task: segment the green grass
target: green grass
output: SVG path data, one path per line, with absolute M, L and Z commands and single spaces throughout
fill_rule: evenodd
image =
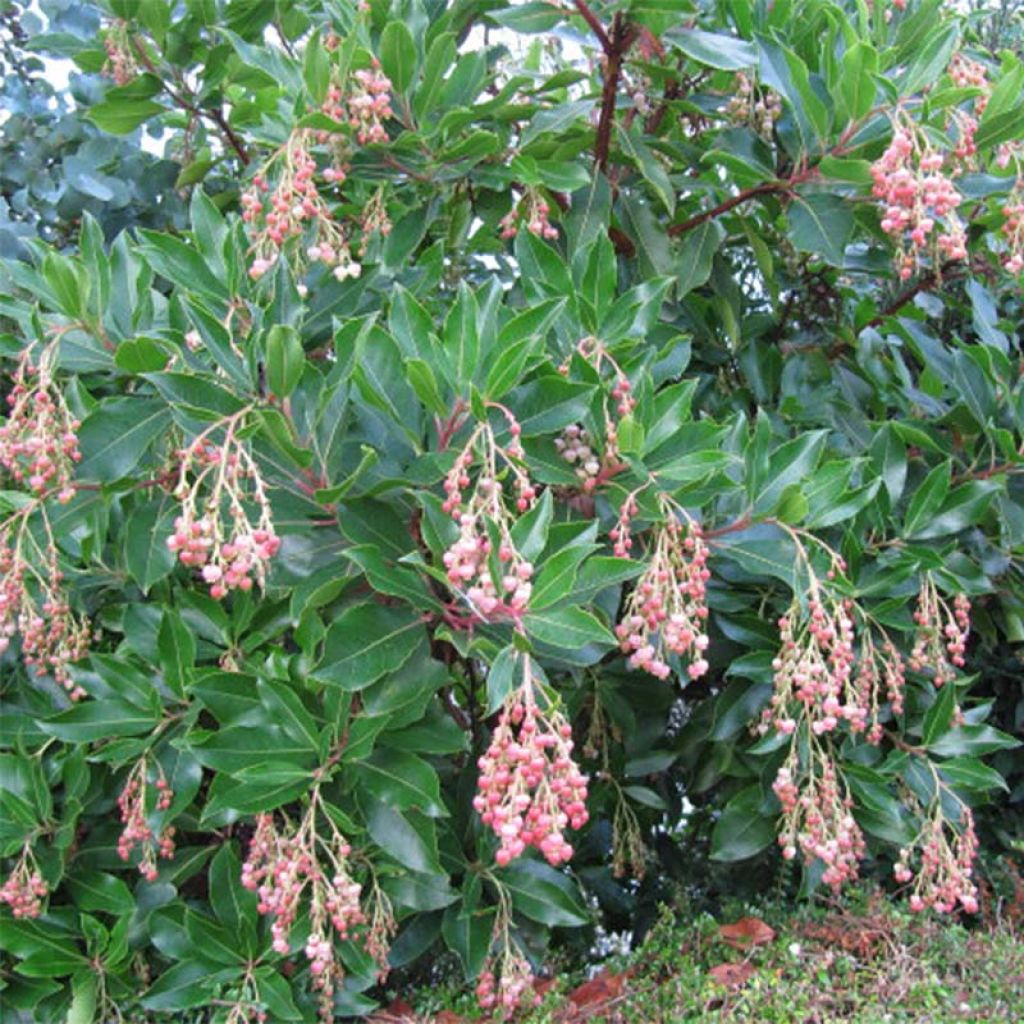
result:
M 641 947 L 628 956 L 606 960 L 601 967 L 624 981 L 612 981 L 612 998 L 592 999 L 577 1009 L 568 998 L 586 977 L 577 973 L 559 976 L 538 1008 L 517 1018 L 524 1024 L 556 1024 L 600 1020 L 623 1024 L 746 1022 L 753 1024 L 827 1024 L 841 1021 L 862 1024 L 941 1024 L 970 1021 L 1024 1022 L 1024 936 L 1006 924 L 970 930 L 952 920 L 910 915 L 879 899 L 860 898 L 858 904 L 794 911 L 782 906 L 728 907 L 719 921 L 705 914 L 693 919 L 666 911 Z M 772 942 L 743 951 L 732 948 L 719 936 L 719 926 L 748 915 L 762 917 L 778 932 Z M 445 1008 L 472 1020 L 480 1019 L 470 994 L 453 989 L 432 992 L 418 1001 L 424 1020 Z M 709 972 L 722 963 L 749 965 L 749 978 L 738 985 L 720 984 Z

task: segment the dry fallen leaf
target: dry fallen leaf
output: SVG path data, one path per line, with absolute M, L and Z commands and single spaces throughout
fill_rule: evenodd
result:
M 367 1024 L 416 1024 L 417 1017 L 414 1009 L 402 999 L 396 999 L 388 1006 L 376 1012 L 368 1018 Z
M 626 974 L 614 974 L 603 968 L 597 975 L 579 986 L 567 997 L 578 1008 L 593 1007 L 610 1001 L 617 998 L 621 995 L 626 978 Z
M 752 965 L 745 961 L 738 963 L 722 963 L 710 969 L 709 974 L 716 982 L 728 987 L 738 987 L 746 983 L 755 972 Z
M 743 949 L 771 942 L 775 937 L 775 931 L 762 920 L 756 917 L 745 917 L 732 924 L 722 925 L 719 930 L 720 937 L 730 946 Z

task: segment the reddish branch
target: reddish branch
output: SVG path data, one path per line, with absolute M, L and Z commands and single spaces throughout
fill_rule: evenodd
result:
M 603 172 L 606 168 L 610 147 L 618 87 L 625 56 L 636 37 L 636 30 L 627 23 L 620 13 L 614 14 L 610 31 L 606 31 L 600 21 L 584 0 L 575 0 L 576 8 L 599 41 L 605 60 L 601 105 L 595 143 L 595 163 Z
M 222 111 L 218 107 L 205 110 L 196 106 L 188 97 L 174 89 L 159 73 L 149 56 L 144 45 L 133 35 L 131 41 L 136 54 L 148 71 L 160 80 L 163 87 L 174 103 L 196 118 L 208 117 L 216 124 L 223 134 L 226 141 L 235 152 L 244 165 L 248 165 L 250 161 L 249 155 L 241 141 L 229 124 Z
M 678 236 L 684 234 L 708 221 L 716 218 L 736 207 L 760 195 L 778 194 L 787 196 L 795 186 L 805 182 L 817 173 L 816 168 L 808 168 L 793 175 L 786 179 L 762 183 L 743 190 L 714 207 L 677 224 L 670 225 L 666 232 L 671 236 Z
M 919 294 L 940 286 L 944 278 L 959 276 L 963 271 L 963 267 L 955 261 L 947 261 L 938 271 L 924 275 L 893 298 L 891 302 L 864 326 L 869 327 L 877 327 L 888 317 L 895 314 Z

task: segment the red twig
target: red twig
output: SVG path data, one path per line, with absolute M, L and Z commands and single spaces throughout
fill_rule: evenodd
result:
M 222 132 L 227 143 L 235 152 L 244 165 L 250 164 L 250 157 L 243 144 L 228 123 L 222 111 L 218 108 L 205 110 L 195 105 L 183 94 L 177 91 L 161 76 L 151 60 L 145 48 L 133 34 L 131 38 L 132 45 L 139 59 L 149 72 L 159 79 L 163 87 L 174 103 L 193 116 L 198 118 L 209 117 Z
M 613 44 L 600 21 L 584 0 L 575 0 L 575 5 L 580 14 L 598 39 L 606 56 L 611 56 Z
M 938 271 L 927 274 L 920 278 L 894 297 L 891 302 L 864 326 L 869 327 L 877 327 L 888 317 L 894 314 L 911 301 L 920 293 L 930 290 L 941 285 L 942 281 L 947 278 L 959 276 L 964 270 L 956 261 L 947 261 Z

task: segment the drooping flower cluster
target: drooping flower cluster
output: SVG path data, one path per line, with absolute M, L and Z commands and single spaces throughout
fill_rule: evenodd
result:
M 967 57 L 962 52 L 958 52 L 953 55 L 947 70 L 955 86 L 959 88 L 979 88 L 984 92 L 976 98 L 975 107 L 979 115 L 983 113 L 988 102 L 988 90 L 989 86 L 986 67 L 979 62 Z
M 130 23 L 120 19 L 113 22 L 104 33 L 104 48 L 108 57 L 102 68 L 102 73 L 112 78 L 117 86 L 125 86 L 139 75 L 139 68 L 133 49 Z
M 598 456 L 590 446 L 590 434 L 579 424 L 571 424 L 564 429 L 560 437 L 554 440 L 555 448 L 564 460 L 574 466 L 577 476 L 584 485 L 598 476 L 601 466 Z
M 289 937 L 299 911 L 303 895 L 308 887 L 310 931 L 304 947 L 315 989 L 319 993 L 321 1017 L 326 1021 L 332 1020 L 334 992 L 344 973 L 334 948 L 334 939 L 349 940 L 367 921 L 359 903 L 363 887 L 352 877 L 349 866 L 350 846 L 326 812 L 317 816 L 322 804 L 316 787 L 299 827 L 279 830 L 272 814 L 261 814 L 241 874 L 242 885 L 259 896 L 258 912 L 272 918 L 271 932 L 274 950 L 283 955 L 290 951 Z M 328 830 L 325 836 L 319 832 L 318 821 L 326 822 Z
M 378 189 L 364 206 L 360 220 L 361 237 L 359 249 L 364 254 L 371 238 L 375 233 L 386 239 L 393 227 L 384 199 L 384 191 L 383 186 Z
M 775 123 L 782 116 L 782 105 L 779 96 L 773 91 L 763 86 L 757 87 L 748 74 L 740 72 L 736 74 L 734 90 L 726 107 L 726 111 L 735 122 L 749 126 L 764 139 L 771 140 Z
M 150 815 L 164 813 L 170 808 L 174 795 L 160 765 L 156 763 L 156 776 L 152 786 L 156 791 L 155 801 L 149 797 L 149 760 L 144 756 L 134 765 L 118 798 L 118 805 L 123 828 L 117 843 L 117 853 L 121 860 L 127 862 L 137 846 L 140 851 L 139 871 L 150 883 L 158 877 L 157 858 L 172 859 L 175 851 L 174 826 L 164 825 L 157 834 L 149 824 Z
M 815 742 L 810 742 L 806 765 L 801 768 L 797 745 L 792 745 L 788 759 L 777 774 L 773 789 L 782 806 L 782 824 L 778 841 L 785 859 L 793 859 L 800 850 L 807 864 L 819 860 L 826 866 L 821 880 L 836 890 L 859 875 L 859 862 L 866 854 L 864 836 L 852 815 L 853 801 L 835 767 L 833 759 Z
M 491 828 L 501 843 L 494 859 L 502 867 L 531 847 L 536 847 L 553 866 L 565 863 L 572 857 L 573 849 L 565 837 L 566 828 L 581 829 L 587 820 L 587 780 L 573 760 L 572 728 L 556 708 L 541 709 L 537 704 L 529 658 L 522 655 L 523 683 L 507 697 L 487 751 L 477 762 L 480 772 L 474 805 L 484 824 Z
M 7 397 L 10 410 L 7 420 L 0 426 L 0 463 L 18 483 L 25 483 L 38 496 L 55 489 L 58 501 L 66 504 L 74 495 L 73 477 L 75 464 L 81 459 L 77 434 L 80 423 L 71 413 L 53 377 L 54 346 L 44 348 L 37 366 L 32 363 L 30 347 L 23 351 L 13 378 L 13 386 Z
M 795 600 L 788 613 L 778 621 L 782 646 L 773 662 L 774 691 L 771 703 L 765 714 L 765 721 L 771 721 L 779 732 L 789 735 L 795 732 L 798 722 L 793 716 L 793 709 L 798 707 L 809 720 L 816 735 L 835 730 L 841 720 L 862 723 L 865 709 L 846 698 L 853 677 L 854 653 L 853 602 L 827 596 L 817 592 L 809 599 L 807 614 L 803 614 L 799 601 Z
M 388 135 L 383 122 L 394 116 L 391 106 L 391 95 L 392 83 L 380 68 L 379 62 L 375 57 L 370 68 L 357 70 L 352 75 L 353 83 L 350 89 L 347 101 L 349 125 L 355 130 L 357 140 L 361 145 L 388 142 Z
M 936 799 L 925 818 L 924 824 L 914 842 L 901 850 L 893 872 L 896 882 L 907 883 L 914 877 L 913 862 L 919 850 L 920 864 L 909 901 L 910 910 L 919 912 L 928 907 L 942 913 L 953 913 L 958 903 L 968 914 L 978 911 L 978 890 L 972 879 L 974 862 L 978 847 L 972 811 L 965 805 L 961 805 L 961 817 L 958 830 L 949 822 L 943 813 L 940 800 Z
M 265 483 L 257 463 L 237 433 L 245 410 L 209 428 L 179 452 L 178 483 L 173 494 L 182 502 L 180 515 L 175 519 L 175 531 L 167 538 L 167 545 L 184 565 L 199 569 L 214 599 L 224 598 L 233 588 L 248 592 L 254 584 L 264 587 L 268 563 L 280 548 L 280 539 L 275 532 Z
M 538 1005 L 541 999 L 534 989 L 535 980 L 531 966 L 525 956 L 509 941 L 501 951 L 500 956 L 489 956 L 474 988 L 481 1010 L 496 1010 L 502 1019 L 507 1019 L 520 1009 Z
M 517 551 L 511 530 L 515 518 L 506 507 L 504 475 L 512 475 L 517 513 L 527 512 L 536 496 L 536 491 L 522 463 L 524 453 L 519 439 L 520 427 L 512 415 L 505 410 L 512 441 L 504 448 L 499 445 L 491 425 L 484 422 L 475 428 L 444 481 L 445 499 L 442 507 L 460 526 L 459 536 L 442 556 L 450 586 L 469 606 L 472 617 L 484 622 L 504 618 L 519 619 L 525 611 L 532 592 L 533 565 Z M 475 482 L 470 474 L 479 458 L 480 466 Z
M 603 444 L 599 444 L 582 426 L 574 424 L 567 427 L 554 443 L 557 451 L 567 462 L 574 464 L 584 492 L 591 492 L 622 467 L 619 457 L 618 436 L 618 421 L 632 412 L 636 405 L 630 380 L 602 343 L 592 335 L 583 338 L 557 369 L 562 376 L 569 376 L 573 358 L 577 356 L 588 362 L 599 375 L 608 366 L 614 375 L 609 395 L 615 403 L 614 414 L 610 409 L 607 395 L 602 395 L 604 426 Z
M 6 650 L 15 635 L 20 635 L 23 661 L 39 676 L 51 675 L 73 701 L 86 694 L 71 678 L 69 666 L 87 654 L 90 638 L 89 624 L 72 612 L 64 591 L 63 575 L 45 511 L 40 504 L 26 507 L 0 525 L 0 655 Z M 46 541 L 42 548 L 30 528 L 30 512 L 40 510 Z
M 30 844 L 26 842 L 12 872 L 0 888 L 0 904 L 7 904 L 14 918 L 38 918 L 42 911 L 42 902 L 48 894 L 48 887 L 39 870 L 32 853 Z
M 950 177 L 943 169 L 946 159 L 905 115 L 894 122 L 894 134 L 890 145 L 872 166 L 873 194 L 885 204 L 880 228 L 897 241 L 899 248 L 898 265 L 901 279 L 907 280 L 919 265 L 923 255 L 931 259 L 933 267 L 938 268 L 942 259 L 959 260 L 966 258 L 966 233 L 956 211 L 963 198 Z
M 1024 179 L 1019 179 L 1001 211 L 1004 219 L 1000 229 L 1008 249 L 1003 257 L 1003 265 L 1008 273 L 1017 274 L 1024 270 Z
M 296 262 L 322 263 L 339 281 L 360 276 L 361 268 L 352 258 L 345 233 L 320 195 L 315 180 L 317 169 L 316 161 L 309 149 L 310 132 L 300 130 L 293 132 L 285 146 L 262 172 L 254 176 L 251 187 L 241 196 L 242 218 L 252 229 L 250 277 L 258 279 L 271 270 L 290 242 L 296 240 Z M 269 180 L 271 164 L 277 167 L 277 182 L 272 192 Z
M 621 619 L 615 630 L 630 667 L 648 672 L 661 680 L 672 672 L 668 661 L 670 655 L 688 659 L 687 674 L 692 681 L 707 672 L 708 664 L 704 656 L 709 642 L 706 630 L 708 611 L 705 594 L 710 572 L 706 566 L 708 552 L 700 526 L 664 495 L 660 497 L 663 522 L 656 530 L 646 569 L 630 595 Z M 616 544 L 623 540 L 620 525 L 616 533 Z
M 528 187 L 522 197 L 500 221 L 501 239 L 513 239 L 524 225 L 529 233 L 539 238 L 554 239 L 558 237 L 558 229 L 550 223 L 550 205 L 540 192 L 535 187 Z
M 940 597 L 931 576 L 925 574 L 914 615 L 917 628 L 914 645 L 908 664 L 913 671 L 931 674 L 936 688 L 955 679 L 957 669 L 964 666 L 967 639 L 970 633 L 970 601 L 964 594 L 954 596 L 952 607 Z

